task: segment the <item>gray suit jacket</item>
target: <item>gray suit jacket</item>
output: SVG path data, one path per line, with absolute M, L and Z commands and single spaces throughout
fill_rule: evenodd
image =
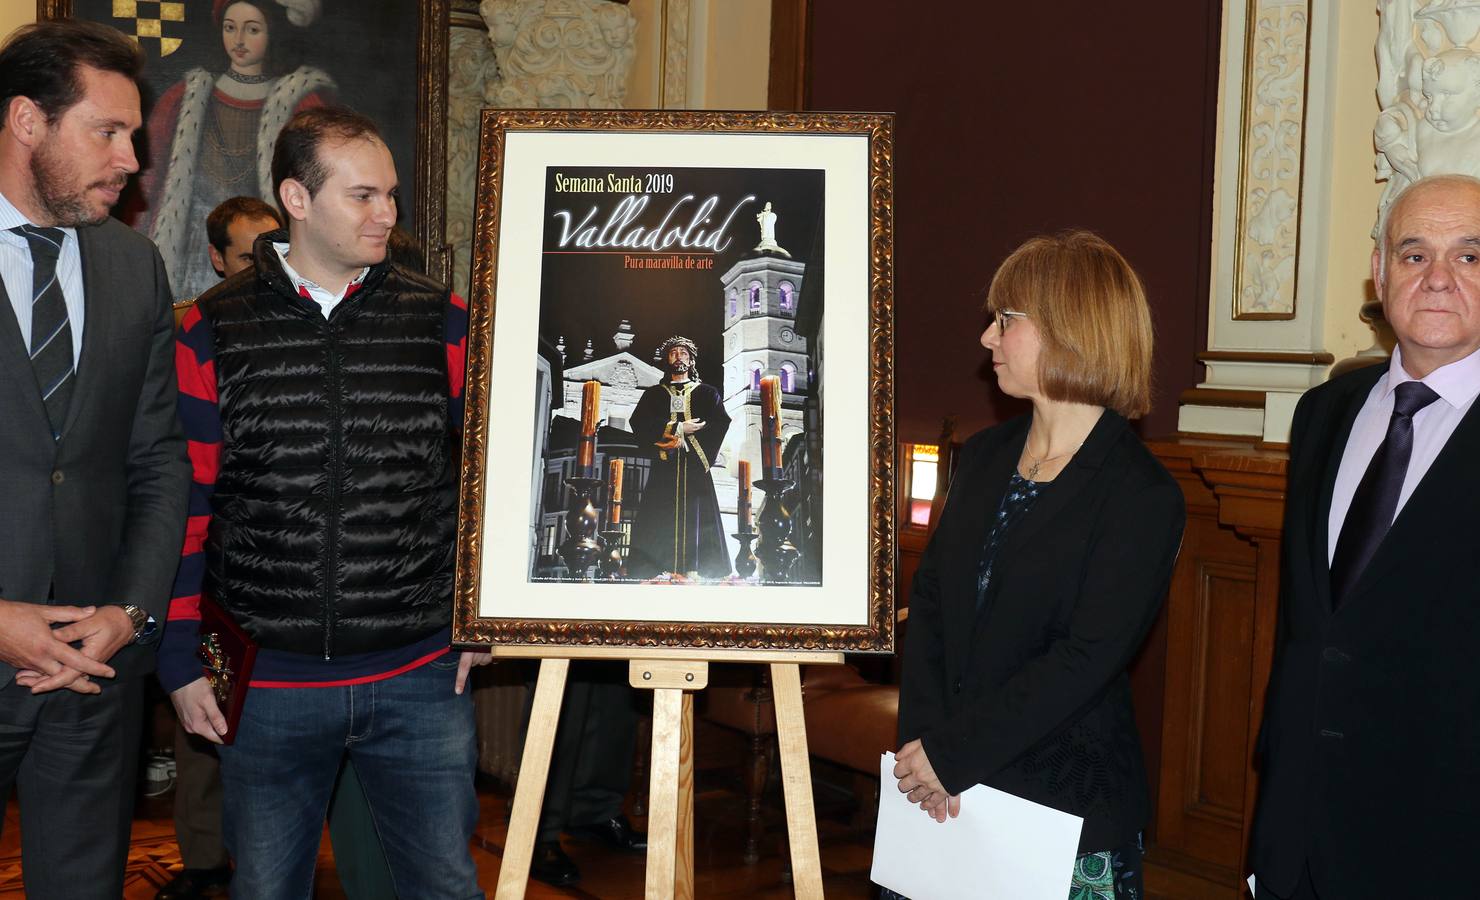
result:
M 54 440 L 19 329 L 6 301 L 0 308 L 0 598 L 17 601 L 79 605 L 134 604 L 150 612 L 163 628 L 172 581 L 181 551 L 191 470 L 177 416 L 170 289 L 160 255 L 151 241 L 110 218 L 101 225 L 78 228 L 85 297 L 83 341 L 73 399 L 59 440 Z M 121 680 L 153 669 L 154 647 L 127 646 L 110 661 Z M 14 668 L 0 661 L 0 687 L 14 678 Z

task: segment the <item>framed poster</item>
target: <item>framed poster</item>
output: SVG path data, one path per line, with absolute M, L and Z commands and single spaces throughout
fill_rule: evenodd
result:
M 177 300 L 192 298 L 218 281 L 206 253 L 205 216 L 221 201 L 237 195 L 257 196 L 276 206 L 271 188 L 270 161 L 278 129 L 299 109 L 332 103 L 346 105 L 369 116 L 379 126 L 396 163 L 403 198 L 399 225 L 415 235 L 426 250 L 432 274 L 446 280 L 444 225 L 447 46 L 447 0 L 416 0 L 371 4 L 321 0 L 37 0 L 41 19 L 70 16 L 111 25 L 136 39 L 147 57 L 142 88 L 145 128 L 137 144 L 142 169 L 113 213 L 156 241 Z
M 454 640 L 460 643 L 888 651 L 893 643 L 892 118 L 886 115 L 609 111 L 484 110 L 472 289 Z

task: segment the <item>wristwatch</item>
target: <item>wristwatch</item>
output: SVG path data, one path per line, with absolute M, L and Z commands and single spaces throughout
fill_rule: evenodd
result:
M 123 611 L 127 614 L 132 624 L 134 631 L 132 643 L 140 643 L 145 642 L 152 638 L 157 628 L 157 623 L 144 609 L 131 604 L 122 606 Z

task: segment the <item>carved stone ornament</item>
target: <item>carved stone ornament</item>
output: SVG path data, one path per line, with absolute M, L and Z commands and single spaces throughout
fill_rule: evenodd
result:
M 662 108 L 677 109 L 688 107 L 688 83 L 690 0 L 662 0 L 663 17 L 666 24 L 662 50 L 663 60 L 661 80 Z
M 613 109 L 623 107 L 630 72 L 635 56 L 635 18 L 627 6 L 602 0 L 483 0 L 479 10 L 488 28 L 500 73 L 488 99 L 491 107 L 577 108 Z
M 1250 6 L 1246 53 L 1247 67 L 1242 142 L 1240 205 L 1234 310 L 1235 319 L 1286 319 L 1294 317 L 1305 106 L 1305 88 L 1309 34 L 1309 16 L 1307 0 L 1259 0 Z
M 462 296 L 468 296 L 474 216 L 473 202 L 477 172 L 478 134 L 481 109 L 489 103 L 488 97 L 497 78 L 497 67 L 488 34 L 481 29 L 455 27 L 450 30 L 449 55 L 448 105 L 446 240 L 452 249 L 452 287 Z
M 471 261 L 480 109 L 487 107 L 620 108 L 625 100 L 628 78 L 635 56 L 635 19 L 627 6 L 605 0 L 484 0 L 478 8 L 487 30 L 452 27 L 449 51 L 446 239 L 452 250 L 452 287 L 467 297 Z
M 1374 127 L 1377 179 L 1388 182 L 1379 203 L 1378 221 L 1397 194 L 1419 177 L 1456 173 L 1480 177 L 1480 66 L 1480 0 L 1378 0 L 1380 22 L 1376 50 L 1378 69 L 1377 95 L 1380 111 Z

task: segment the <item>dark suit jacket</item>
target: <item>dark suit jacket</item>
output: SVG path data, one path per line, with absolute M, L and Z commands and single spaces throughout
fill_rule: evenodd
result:
M 1480 791 L 1480 663 L 1475 662 L 1480 623 L 1480 405 L 1472 407 L 1414 491 L 1340 610 L 1331 611 L 1328 556 L 1328 517 L 1335 478 L 1356 414 L 1387 367 L 1373 365 L 1308 391 L 1297 407 L 1292 426 L 1278 634 L 1260 741 L 1260 796 L 1251 855 L 1258 880 L 1279 894 L 1291 893 L 1308 858 L 1319 896 L 1351 900 L 1373 898 L 1471 896 Z
M 995 559 L 993 582 L 979 612 L 976 600 L 977 567 L 997 508 L 1024 445 L 1030 418 L 1025 416 L 979 433 L 966 442 L 939 526 L 924 554 L 912 588 L 900 702 L 899 731 L 902 743 L 921 737 L 929 760 L 946 788 L 955 794 L 979 782 L 1086 818 L 1080 850 L 1108 850 L 1129 842 L 1149 818 L 1149 801 L 1143 758 L 1133 718 L 1127 668 L 1161 606 L 1186 521 L 1181 489 L 1117 413 L 1106 411 L 1072 460 L 1009 532 Z
M 111 218 L 98 226 L 78 228 L 85 297 L 83 340 L 74 393 L 60 440 L 54 440 L 19 329 L 7 299 L 0 300 L 0 513 L 0 599 L 44 603 L 52 592 L 57 604 L 133 604 L 149 611 L 163 627 L 171 584 L 181 549 L 191 471 L 177 419 L 170 288 L 158 252 L 150 241 Z M 110 661 L 121 679 L 153 669 L 153 647 L 128 646 Z M 0 662 L 0 688 L 12 680 L 14 668 Z

